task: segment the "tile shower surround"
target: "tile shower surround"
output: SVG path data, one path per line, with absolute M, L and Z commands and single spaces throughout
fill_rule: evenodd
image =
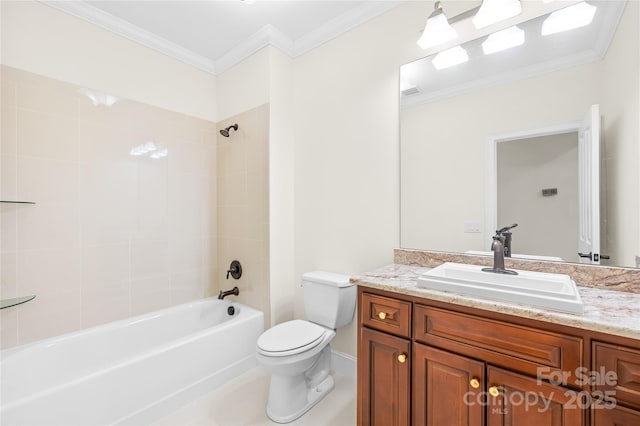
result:
M 236 285 L 240 288 L 240 295 L 232 298 L 246 304 L 254 307 L 264 312 L 265 326 L 270 325 L 269 250 L 269 189 L 268 166 L 269 124 L 269 105 L 265 104 L 221 121 L 218 125 L 219 130 L 235 123 L 239 124 L 238 131 L 231 130 L 228 138 L 216 132 L 217 144 L 217 244 L 218 271 L 216 275 L 218 288 L 226 290 Z M 233 259 L 239 259 L 243 267 L 242 277 L 238 280 L 226 279 L 226 272 Z
M 111 106 L 94 105 L 89 95 L 107 100 L 104 95 L 66 83 L 2 65 L 1 130 L 1 199 L 35 201 L 35 205 L 1 205 L 1 299 L 36 294 L 36 299 L 23 305 L 1 311 L 1 345 L 5 348 L 170 306 L 217 292 L 214 276 L 217 267 L 216 144 L 217 124 L 121 98 Z M 152 158 L 150 153 L 133 157 L 131 150 L 150 142 L 169 153 L 166 157 Z

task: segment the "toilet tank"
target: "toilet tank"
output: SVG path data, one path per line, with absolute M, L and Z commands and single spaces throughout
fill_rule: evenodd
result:
M 353 320 L 356 302 L 356 287 L 349 282 L 349 276 L 335 273 L 320 271 L 306 273 L 302 275 L 302 283 L 304 298 L 305 311 L 307 320 L 329 328 L 334 329 L 341 327 L 349 323 Z

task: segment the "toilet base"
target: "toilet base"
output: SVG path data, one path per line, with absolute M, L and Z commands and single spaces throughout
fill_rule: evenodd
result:
M 334 378 L 329 374 L 320 384 L 310 389 L 306 389 L 304 393 L 298 395 L 306 397 L 306 403 L 300 404 L 294 412 L 285 414 L 276 412 L 278 411 L 276 407 L 272 407 L 272 401 L 270 398 L 267 407 L 267 416 L 276 423 L 288 423 L 297 419 L 303 415 L 308 411 L 327 395 L 334 387 Z M 273 380 L 270 386 L 274 385 Z

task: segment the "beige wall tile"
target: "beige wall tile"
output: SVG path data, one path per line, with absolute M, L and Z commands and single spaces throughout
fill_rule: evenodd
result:
M 79 193 L 79 163 L 62 160 L 54 160 L 36 157 L 20 156 L 17 159 L 17 188 L 19 196 L 27 200 L 39 203 L 49 202 L 54 203 L 72 203 L 78 201 Z
M 10 106 L 5 106 L 5 101 L 3 100 L 1 112 L 1 130 L 0 128 L 1 146 L 0 153 L 3 155 L 17 155 L 17 147 L 18 109 Z
M 138 199 L 137 185 L 138 171 L 134 161 L 124 161 L 122 162 L 101 162 L 84 163 L 80 165 L 80 215 L 82 231 L 82 244 L 89 246 L 100 246 L 108 244 L 128 244 L 138 225 L 136 214 Z
M 223 289 L 231 288 L 236 284 L 240 290 L 238 300 L 265 312 L 266 324 L 269 324 L 270 293 L 268 261 L 268 245 L 263 239 L 268 237 L 268 106 L 261 106 L 233 117 L 218 125 L 219 129 L 237 122 L 239 126 L 238 132 L 231 132 L 229 139 L 217 135 L 217 185 L 218 197 L 217 214 L 218 244 L 218 288 Z M 243 266 L 243 276 L 238 280 L 226 280 L 225 275 L 232 259 L 239 259 Z
M 0 187 L 1 199 L 6 200 L 18 200 L 17 185 L 17 157 L 13 155 L 0 155 L 0 175 L 1 183 Z
M 32 74 L 29 81 L 24 79 L 18 83 L 17 92 L 17 105 L 21 109 L 53 115 L 59 118 L 64 119 L 77 116 L 80 93 L 72 88 L 69 84 L 47 78 L 36 76 Z
M 95 291 L 97 297 L 106 297 L 110 298 L 123 297 L 128 295 L 129 282 L 131 279 L 131 257 L 129 244 L 125 243 L 101 246 L 85 246 L 82 250 L 82 261 L 81 265 L 83 297 L 86 297 L 90 292 Z
M 18 314 L 17 307 L 0 310 L 0 345 L 4 348 L 12 347 L 18 345 Z
M 75 331 L 82 327 L 81 320 L 81 294 L 79 290 L 76 292 L 63 294 L 56 296 L 38 296 L 33 300 L 20 306 L 18 313 L 18 344 L 21 345 L 53 336 Z
M 6 299 L 19 297 L 17 290 L 17 254 L 14 252 L 6 252 L 2 254 L 0 264 L 0 299 Z
M 7 108 L 17 108 L 17 83 L 13 74 L 8 68 L 2 66 L 0 70 L 0 98 L 2 109 Z
M 81 250 L 77 249 L 56 249 L 32 250 L 20 252 L 17 258 L 17 292 L 24 295 L 35 294 L 41 300 L 53 303 L 62 303 L 67 295 L 79 295 L 81 290 Z
M 36 300 L 3 315 L 1 344 L 4 348 L 99 324 L 204 297 L 217 287 L 217 168 L 216 124 L 120 98 L 113 106 L 95 106 L 87 95 L 87 89 L 13 69 L 3 68 L 2 88 L 10 87 L 2 96 L 2 195 L 37 202 L 28 206 L 2 205 L 2 292 L 13 295 L 36 294 Z M 168 157 L 153 159 L 150 154 L 131 156 L 132 148 L 151 140 L 168 149 Z
M 131 302 L 131 315 L 138 315 L 172 306 L 170 280 L 170 275 L 160 275 L 150 276 L 146 278 L 132 281 Z
M 130 155 L 130 151 L 138 144 L 134 140 L 130 130 L 126 125 L 121 125 L 105 123 L 85 121 L 79 121 L 78 126 L 79 150 L 79 158 L 81 162 L 94 162 L 115 161 L 132 162 L 136 159 Z
M 30 110 L 18 109 L 17 122 L 17 135 L 18 155 L 31 156 L 70 161 L 77 161 L 79 148 L 78 141 L 78 125 L 76 115 L 70 116 L 58 116 Z
M 17 250 L 64 248 L 79 247 L 81 235 L 78 201 L 64 202 L 44 201 L 20 210 L 17 219 Z
M 17 226 L 18 210 L 32 207 L 28 205 L 19 205 L 7 204 L 2 206 L 2 213 L 0 216 L 1 235 L 0 248 L 0 252 L 3 256 L 7 252 L 13 252 L 17 250 Z
M 134 240 L 131 249 L 131 260 L 132 264 L 131 277 L 133 281 L 154 277 L 159 275 L 164 276 L 169 272 L 168 261 L 169 250 L 167 241 L 162 241 Z
M 95 326 L 122 319 L 129 317 L 131 312 L 130 301 L 130 296 L 119 298 L 102 298 L 98 301 L 92 303 L 85 299 L 83 293 L 82 316 L 82 322 L 83 328 Z

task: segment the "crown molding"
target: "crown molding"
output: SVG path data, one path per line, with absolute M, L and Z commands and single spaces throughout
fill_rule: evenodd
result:
M 107 13 L 102 10 L 82 1 L 53 1 L 39 0 L 41 3 L 77 17 L 138 43 L 209 73 L 216 74 L 213 61 L 172 42 L 140 28 L 122 19 Z
M 231 68 L 264 47 L 273 46 L 292 58 L 299 56 L 394 8 L 408 0 L 370 1 L 350 10 L 294 41 L 270 24 L 265 26 L 215 61 L 205 57 L 110 14 L 83 1 L 38 0 L 42 3 L 72 15 L 180 61 L 212 74 L 217 75 Z
M 223 73 L 264 47 L 269 45 L 277 48 L 290 57 L 294 57 L 293 42 L 275 27 L 268 24 L 239 44 L 215 61 L 214 67 L 217 75 Z

